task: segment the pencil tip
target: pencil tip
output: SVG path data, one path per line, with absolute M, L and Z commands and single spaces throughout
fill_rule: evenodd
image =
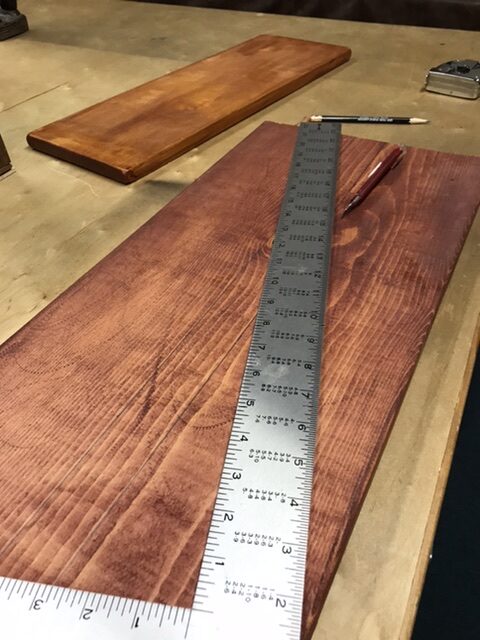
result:
M 414 118 L 410 118 L 410 124 L 424 124 L 429 122 L 429 120 L 421 118 L 417 118 L 413 117 Z

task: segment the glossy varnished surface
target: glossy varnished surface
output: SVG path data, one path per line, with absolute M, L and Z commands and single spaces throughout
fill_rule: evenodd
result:
M 59 121 L 47 125 L 29 134 L 28 141 L 32 147 L 128 184 L 156 169 L 218 133 L 339 65 L 350 57 L 350 50 L 344 47 L 268 35 L 260 35 L 223 52 L 159 78 Z
M 295 134 L 293 127 L 265 124 L 12 338 L 0 351 L 0 370 L 5 394 L 0 407 L 2 429 L 0 506 L 2 510 L 0 574 L 182 605 L 190 605 L 233 412 Z M 406 159 L 389 176 L 355 215 L 337 222 L 334 243 L 305 602 L 306 638 L 313 628 L 441 296 L 470 225 L 480 194 L 476 181 L 480 160 L 411 149 Z M 358 179 L 384 153 L 383 144 L 347 138 L 342 149 L 340 206 Z

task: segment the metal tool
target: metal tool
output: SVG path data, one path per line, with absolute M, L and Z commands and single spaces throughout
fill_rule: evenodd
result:
M 480 61 L 476 60 L 464 59 L 466 60 L 452 60 L 441 64 L 430 69 L 427 74 L 425 84 L 425 89 L 432 92 L 453 96 L 469 99 L 477 99 L 480 95 Z
M 0 176 L 7 172 L 11 170 L 12 166 L 11 165 L 11 161 L 10 159 L 4 143 L 0 135 Z
M 4 638 L 19 640 L 110 639 L 173 640 L 253 640 L 257 638 L 300 639 L 300 635 L 316 430 L 321 351 L 326 298 L 340 132 L 338 124 L 301 124 L 293 157 L 269 265 L 262 294 L 195 595 L 192 610 L 8 579 L 0 580 L 0 609 Z

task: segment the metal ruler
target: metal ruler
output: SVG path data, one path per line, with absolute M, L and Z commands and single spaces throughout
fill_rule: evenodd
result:
M 4 640 L 133 640 L 254 640 L 258 639 L 299 640 L 300 634 L 316 430 L 320 365 L 340 134 L 339 124 L 300 124 L 286 189 L 252 339 L 192 609 L 187 609 L 5 578 L 0 580 L 0 623 Z

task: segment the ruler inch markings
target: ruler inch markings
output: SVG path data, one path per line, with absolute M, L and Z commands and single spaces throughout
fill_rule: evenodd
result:
M 213 610 L 214 625 L 193 609 L 187 640 L 216 640 L 227 636 L 239 640 L 248 637 L 300 638 L 301 618 L 313 472 L 318 390 L 332 227 L 340 128 L 303 124 L 299 127 L 297 140 L 259 305 L 220 483 L 220 491 L 231 490 L 228 499 L 230 517 L 226 519 L 223 501 L 216 500 L 212 517 L 216 532 L 209 531 L 207 546 L 215 540 L 217 551 L 224 559 L 224 566 L 208 565 L 213 583 L 202 594 L 202 606 Z M 290 464 L 275 462 L 288 452 Z M 295 366 L 293 360 L 301 360 L 309 366 Z M 260 456 L 249 456 L 250 450 L 260 452 Z M 219 527 L 225 531 L 223 538 L 218 538 Z M 232 456 L 238 469 L 233 471 Z

